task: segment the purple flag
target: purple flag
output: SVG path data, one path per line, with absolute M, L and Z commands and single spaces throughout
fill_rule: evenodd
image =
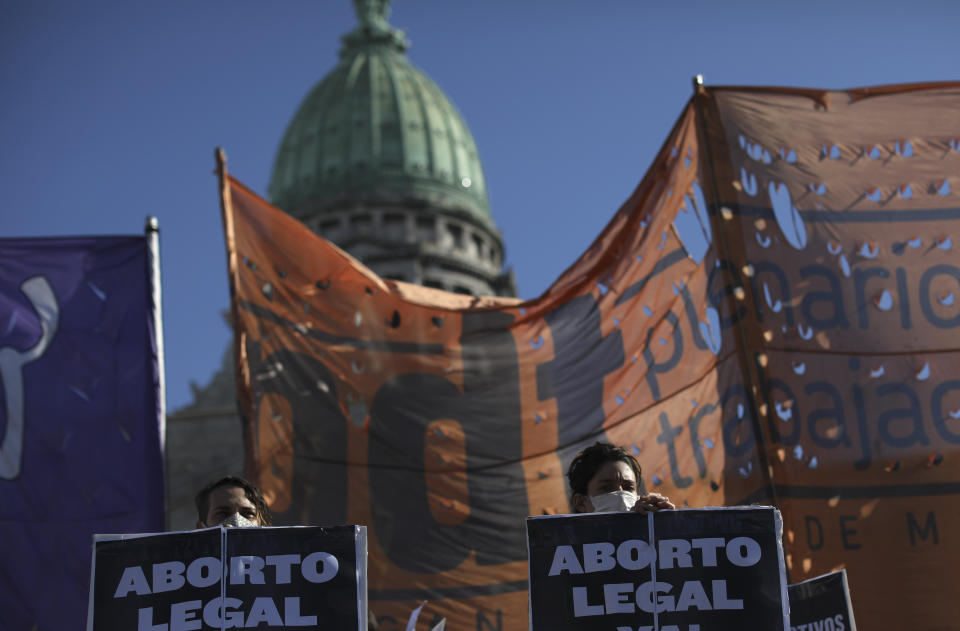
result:
M 0 239 L 0 609 L 3 628 L 69 631 L 85 628 L 93 534 L 160 531 L 164 527 L 161 379 L 150 268 L 151 256 L 147 237 L 92 237 L 43 239 Z

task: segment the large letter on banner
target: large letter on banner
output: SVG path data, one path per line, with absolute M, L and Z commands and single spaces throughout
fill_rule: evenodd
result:
M 245 410 L 249 468 L 286 524 L 363 523 L 370 527 L 370 601 L 375 612 L 396 627 L 421 600 L 429 600 L 422 617 L 445 616 L 456 629 L 525 629 L 526 568 L 521 518 L 570 511 L 563 471 L 577 450 L 599 439 L 624 445 L 640 458 L 646 489 L 664 492 L 678 505 L 701 506 L 773 500 L 783 511 L 791 581 L 846 564 L 853 594 L 877 595 L 883 621 L 936 629 L 942 613 L 890 596 L 885 578 L 894 566 L 921 592 L 957 589 L 915 568 L 945 570 L 956 557 L 957 514 L 946 509 L 957 488 L 960 394 L 949 350 L 960 311 L 960 273 L 951 257 L 958 171 L 957 86 L 922 86 L 838 93 L 721 89 L 702 91 L 686 108 L 639 186 L 590 247 L 541 297 L 530 301 L 464 297 L 378 278 L 356 261 L 224 174 L 222 192 L 237 332 L 238 384 Z
M 160 436 L 161 423 L 160 382 L 148 245 L 145 237 L 104 237 L 98 238 L 0 239 L 0 457 L 0 609 L 5 629 L 82 629 L 86 616 L 92 534 L 103 532 L 143 532 L 163 529 L 163 475 Z

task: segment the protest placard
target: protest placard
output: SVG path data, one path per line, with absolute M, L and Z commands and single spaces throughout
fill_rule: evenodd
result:
M 248 628 L 291 630 L 316 627 L 320 622 L 333 628 L 367 631 L 366 530 L 364 526 L 341 526 L 337 527 L 224 528 L 151 535 L 97 535 L 95 539 L 87 630 L 92 631 L 132 630 L 143 631 L 176 631 Z
M 768 507 L 669 510 L 643 516 L 632 512 L 532 517 L 527 519 L 530 589 L 530 627 L 532 631 L 597 631 L 715 631 L 747 629 L 787 630 L 787 595 L 781 543 L 782 526 L 778 510 Z
M 788 586 L 791 631 L 856 631 L 856 627 L 845 569 L 822 575 L 799 583 Z

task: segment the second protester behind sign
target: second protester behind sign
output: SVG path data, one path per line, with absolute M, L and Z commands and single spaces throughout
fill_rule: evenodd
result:
M 575 513 L 619 511 L 633 511 L 643 514 L 676 507 L 667 497 L 654 493 L 640 495 L 641 481 L 641 467 L 636 458 L 625 449 L 608 443 L 597 442 L 579 452 L 568 468 L 567 475 L 572 493 L 572 505 Z
M 272 516 L 261 491 L 245 479 L 234 476 L 227 476 L 210 483 L 198 492 L 195 498 L 198 515 L 197 528 L 205 528 L 219 525 L 251 527 L 272 525 Z

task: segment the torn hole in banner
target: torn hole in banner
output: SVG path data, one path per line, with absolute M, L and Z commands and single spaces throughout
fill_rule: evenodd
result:
M 364 426 L 367 416 L 367 405 L 362 396 L 347 392 L 348 415 L 354 426 L 360 428 Z
M 799 212 L 793 203 L 790 191 L 786 184 L 770 182 L 768 192 L 776 221 L 788 243 L 797 250 L 802 250 L 807 245 L 807 233 L 805 224 Z
M 739 139 L 741 148 L 744 150 L 747 156 L 756 161 L 761 161 L 768 164 L 771 162 L 771 158 L 770 154 L 761 144 L 748 141 L 740 134 Z
M 722 346 L 722 331 L 719 313 L 715 307 L 707 307 L 705 311 L 706 321 L 699 321 L 699 327 L 701 336 L 707 344 L 708 348 L 712 354 L 718 355 Z
M 777 415 L 782 421 L 787 422 L 791 420 L 793 415 L 792 408 L 792 400 L 786 400 L 782 402 L 776 402 L 774 407 Z
M 889 290 L 884 290 L 874 298 L 874 304 L 878 310 L 886 312 L 891 310 L 894 303 L 893 296 Z
M 840 159 L 842 155 L 841 150 L 838 145 L 833 143 L 821 145 L 820 156 L 821 160 L 828 158 L 835 160 Z
M 798 158 L 796 152 L 792 149 L 779 148 L 779 152 L 780 158 L 791 164 L 796 162 Z
M 912 143 L 909 139 L 904 141 L 898 141 L 895 145 L 895 150 L 896 154 L 902 157 L 908 158 L 913 157 L 914 153 L 914 148 Z
M 849 278 L 851 274 L 851 268 L 849 262 L 845 255 L 841 255 L 838 259 L 839 265 L 844 276 Z
M 756 175 L 747 172 L 745 168 L 741 167 L 740 174 L 741 172 L 741 179 L 740 181 L 743 192 L 750 196 L 755 196 L 758 190 Z
M 858 252 L 859 256 L 866 259 L 876 259 L 880 251 L 880 246 L 876 243 L 865 241 L 861 246 Z
M 782 303 L 780 299 L 774 300 L 772 299 L 768 284 L 765 281 L 763 284 L 763 290 L 764 298 L 766 303 L 774 313 L 779 313 L 782 309 Z

